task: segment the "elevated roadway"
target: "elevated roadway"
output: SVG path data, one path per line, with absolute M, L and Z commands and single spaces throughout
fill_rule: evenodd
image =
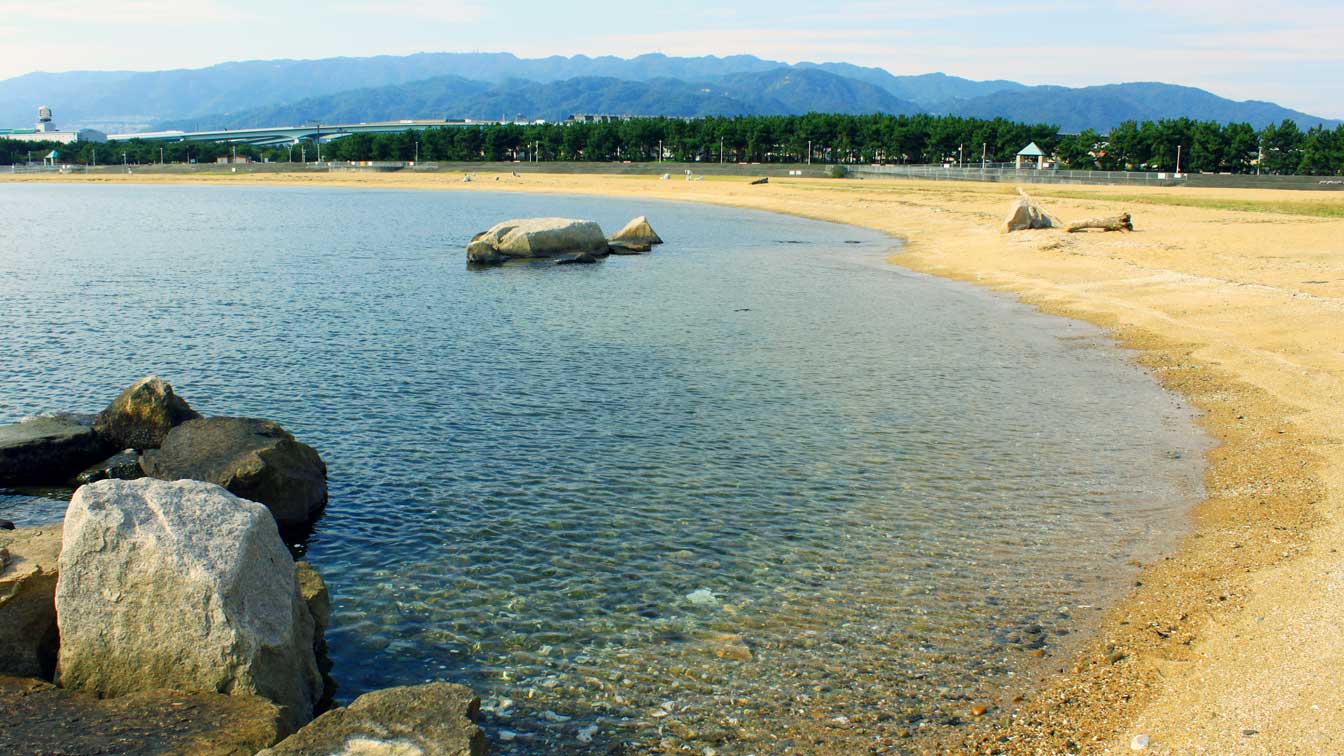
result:
M 266 146 L 294 144 L 300 141 L 327 142 L 354 134 L 365 133 L 395 133 L 409 130 L 418 131 L 434 128 L 455 127 L 478 127 L 503 123 L 498 121 L 453 120 L 399 120 L 381 122 L 350 124 L 327 124 L 315 123 L 299 126 L 287 126 L 190 132 L 184 131 L 168 131 L 113 134 L 108 135 L 109 141 L 124 141 L 136 139 L 155 142 L 217 142 Z

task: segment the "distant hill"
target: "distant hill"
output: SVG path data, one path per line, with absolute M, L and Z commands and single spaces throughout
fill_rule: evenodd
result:
M 1313 116 L 1263 101 L 1232 101 L 1197 88 L 1150 82 L 1073 88 L 1041 86 L 995 92 L 980 97 L 943 104 L 942 109 L 951 114 L 976 117 L 1002 117 L 1012 120 L 1055 123 L 1065 132 L 1074 133 L 1089 128 L 1104 132 L 1126 120 L 1142 121 L 1187 116 L 1194 119 L 1224 122 L 1248 122 L 1257 128 L 1289 118 L 1305 129 L 1320 124 L 1333 127 L 1341 122 Z
M 582 77 L 545 83 L 511 80 L 493 86 L 456 77 L 439 77 L 411 84 L 355 90 L 276 106 L 160 123 L 162 129 L 204 130 L 304 123 L 310 120 L 338 123 L 414 118 L 525 119 L 563 120 L 576 113 L 603 113 L 633 115 L 708 116 L 801 114 L 811 111 L 859 114 L 880 112 L 917 113 L 919 106 L 896 98 L 878 87 L 818 70 L 781 68 L 764 72 L 732 74 L 713 82 L 688 82 L 666 78 L 635 82 L 607 77 Z
M 1006 80 L 976 81 L 940 73 L 906 76 L 841 62 L 785 64 L 748 55 L 683 57 L 649 54 L 633 58 L 568 56 L 527 59 L 507 53 L 422 53 L 405 56 L 231 62 L 205 68 L 146 72 L 34 73 L 0 81 L 0 128 L 31 124 L 38 104 L 53 107 L 58 125 L 130 132 L 163 123 L 185 124 L 274 117 L 287 124 L 316 118 L 363 121 L 397 118 L 459 116 L 497 118 L 502 114 L 555 119 L 576 112 L 689 115 L 801 112 L 933 112 L 1056 123 L 1069 132 L 1091 127 L 1103 132 L 1120 121 L 1186 116 L 1200 120 L 1247 121 L 1258 127 L 1290 117 L 1304 128 L 1340 123 L 1258 101 L 1234 102 L 1194 88 L 1158 83 L 1121 84 L 1080 88 L 1029 86 Z

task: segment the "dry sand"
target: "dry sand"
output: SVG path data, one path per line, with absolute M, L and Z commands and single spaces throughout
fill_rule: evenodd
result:
M 1096 187 L 1037 188 L 1032 193 L 1063 220 L 1131 211 L 1136 232 L 1069 234 L 1053 230 L 1001 235 L 996 229 L 1013 193 L 1010 186 L 888 181 L 773 179 L 765 186 L 749 186 L 741 178 L 661 181 L 655 177 L 583 175 L 482 176 L 470 184 L 453 174 L 224 174 L 209 176 L 106 175 L 63 179 L 98 182 L 212 182 L 598 194 L 708 202 L 776 211 L 874 228 L 908 240 L 893 262 L 912 269 L 1007 291 L 1047 312 L 1083 319 L 1108 328 L 1158 379 L 1204 411 L 1203 425 L 1220 445 L 1210 453 L 1206 499 L 1194 510 L 1194 529 L 1175 554 L 1145 568 L 1134 590 L 1110 611 L 1097 638 L 1075 658 L 1055 660 L 1058 673 L 1013 708 L 993 710 L 965 730 L 966 740 L 941 751 L 991 754 L 1129 753 L 1133 735 L 1148 735 L 1150 754 L 1344 754 L 1344 518 L 1344 193 Z M 64 180 L 18 176 L 17 181 Z

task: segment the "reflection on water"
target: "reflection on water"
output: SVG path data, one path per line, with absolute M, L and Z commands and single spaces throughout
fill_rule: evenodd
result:
M 50 409 L 96 410 L 139 375 L 158 373 L 203 413 L 273 417 L 321 451 L 331 471 L 331 504 L 308 547 L 337 601 L 330 639 L 344 700 L 374 688 L 440 678 L 466 683 L 481 693 L 494 753 L 851 753 L 955 723 L 1035 654 L 1052 653 L 1127 576 L 1126 561 L 1160 547 L 1197 491 L 1201 443 L 1188 414 L 1087 326 L 1041 316 L 993 295 L 901 272 L 880 263 L 893 242 L 867 231 L 744 211 L 659 203 L 545 197 L 271 188 L 0 186 L 1 422 Z M 645 213 L 668 243 L 651 254 L 583 266 L 465 270 L 463 248 L 471 234 L 509 216 L 593 216 L 609 230 Z M 61 517 L 62 502 L 0 495 L 0 516 L 28 525 Z

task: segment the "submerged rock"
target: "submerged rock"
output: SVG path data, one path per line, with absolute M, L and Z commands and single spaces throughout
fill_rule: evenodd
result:
M 0 676 L 0 754 L 59 754 L 63 756 L 101 756 L 114 753 L 141 756 L 248 756 L 278 740 L 284 733 L 277 706 L 259 697 L 158 691 L 140 693 L 104 700 L 91 694 L 63 689 L 42 681 Z
M 255 418 L 214 417 L 191 420 L 171 429 L 160 449 L 146 451 L 140 462 L 147 476 L 164 480 L 199 480 L 221 485 L 237 496 L 266 505 L 282 527 L 295 528 L 310 522 L 327 502 L 326 466 L 314 448 L 300 442 L 276 423 Z
M 100 462 L 90 466 L 75 476 L 74 482 L 77 487 L 101 480 L 109 479 L 132 480 L 145 477 L 140 465 L 140 455 L 133 449 L 128 449 Z
M 310 720 L 323 688 L 314 653 L 313 618 L 298 589 L 295 566 L 268 511 L 259 504 L 239 498 L 210 482 L 143 479 L 135 481 L 102 480 L 76 490 L 67 512 L 55 600 L 60 636 L 57 676 L 61 686 L 109 697 L 160 688 L 263 696 L 281 706 L 283 720 L 291 730 Z
M 0 674 L 50 678 L 54 670 L 58 642 L 55 604 L 54 600 L 59 570 L 59 558 L 62 546 L 62 529 L 59 525 L 0 531 Z
M 123 449 L 131 448 L 141 450 L 159 447 L 170 430 L 181 422 L 201 417 L 186 402 L 174 393 L 172 386 L 152 375 L 139 380 L 123 391 L 94 421 L 93 430 L 114 448 Z
M 327 712 L 293 735 L 256 756 L 323 756 L 338 754 L 366 756 L 484 756 L 486 752 L 485 735 L 476 722 L 479 712 L 479 701 L 469 688 L 448 683 L 437 682 L 420 685 L 391 688 L 362 695 L 347 707 Z
M 96 462 L 110 451 L 88 424 L 71 416 L 44 416 L 27 419 L 19 423 L 0 427 L 0 486 L 7 486 L 64 482 L 85 467 Z
M 562 218 L 531 218 L 505 221 L 474 237 L 467 247 L 468 262 L 492 264 L 511 259 L 527 259 L 586 254 L 597 256 L 608 254 L 608 243 L 599 225 L 592 221 Z

